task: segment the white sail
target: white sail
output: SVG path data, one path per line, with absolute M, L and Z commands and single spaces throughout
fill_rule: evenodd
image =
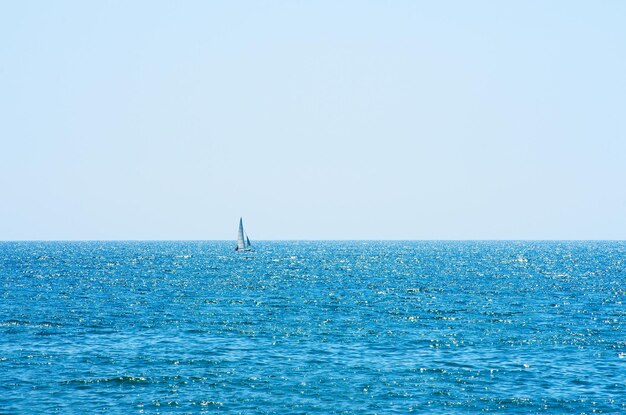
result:
M 236 250 L 241 250 L 245 249 L 244 231 L 243 228 L 242 218 L 240 218 L 237 241 L 237 246 Z
M 251 243 L 247 235 L 244 231 L 243 225 L 242 218 L 240 218 L 239 228 L 238 231 L 237 244 L 236 251 L 243 250 L 250 250 Z

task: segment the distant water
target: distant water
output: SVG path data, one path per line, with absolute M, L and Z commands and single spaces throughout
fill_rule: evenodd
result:
M 0 242 L 0 413 L 162 413 L 293 414 L 518 413 L 626 413 L 626 242 L 257 242 L 255 253 L 233 253 L 233 242 Z

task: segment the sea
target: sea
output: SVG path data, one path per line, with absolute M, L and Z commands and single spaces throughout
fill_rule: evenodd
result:
M 253 241 L 253 252 L 234 252 L 234 241 L 95 242 L 0 242 L 0 414 L 128 414 L 195 413 L 253 414 L 397 414 L 552 413 L 559 414 L 626 413 L 626 241 Z

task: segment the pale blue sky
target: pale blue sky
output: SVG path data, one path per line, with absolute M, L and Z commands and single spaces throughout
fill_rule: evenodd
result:
M 0 4 L 0 240 L 25 239 L 234 239 L 240 214 L 252 239 L 625 239 L 626 230 L 626 1 L 358 1 L 183 1 L 74 1 L 7 1 Z

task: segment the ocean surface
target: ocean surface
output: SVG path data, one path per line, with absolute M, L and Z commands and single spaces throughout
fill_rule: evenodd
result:
M 532 413 L 626 413 L 626 242 L 257 242 L 253 253 L 234 253 L 234 242 L 4 242 L 0 243 L 0 414 L 87 413 L 365 414 Z

